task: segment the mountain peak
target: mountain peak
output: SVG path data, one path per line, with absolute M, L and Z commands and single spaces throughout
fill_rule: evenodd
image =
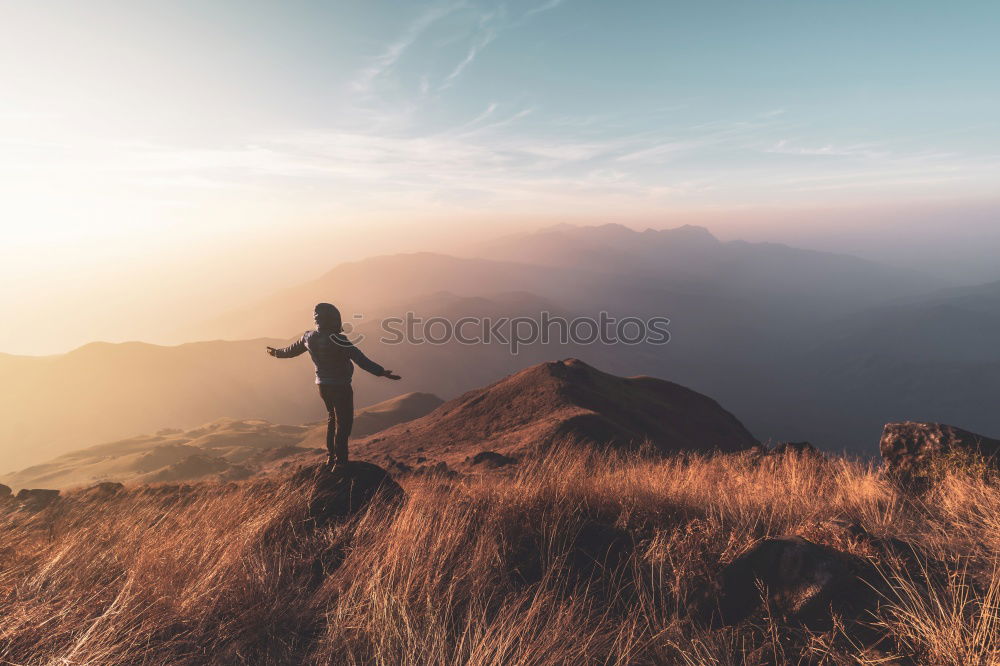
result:
M 488 386 L 467 393 L 448 402 L 421 418 L 389 429 L 357 443 L 354 448 L 364 457 L 382 457 L 405 461 L 419 457 L 436 459 L 453 465 L 484 450 L 516 456 L 557 444 L 634 447 L 647 442 L 660 452 L 691 451 L 738 451 L 754 445 L 756 440 L 737 419 L 710 398 L 679 385 L 651 377 L 621 377 L 606 373 L 575 357 L 533 365 Z
M 675 228 L 661 230 L 660 233 L 669 235 L 675 237 L 706 240 L 707 241 L 718 242 L 718 239 L 711 232 L 708 228 L 702 226 L 686 224 Z

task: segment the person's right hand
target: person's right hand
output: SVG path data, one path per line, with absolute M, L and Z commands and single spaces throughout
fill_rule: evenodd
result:
M 277 350 L 274 348 L 269 346 L 265 349 L 267 349 L 267 354 L 273 357 L 277 355 L 276 354 Z
M 390 370 L 385 370 L 383 376 L 392 380 L 400 380 L 401 376 L 395 374 Z

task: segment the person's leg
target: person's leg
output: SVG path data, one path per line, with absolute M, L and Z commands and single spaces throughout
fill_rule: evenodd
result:
M 319 389 L 320 395 L 324 402 L 328 415 L 326 437 L 326 445 L 328 450 L 329 458 L 328 462 L 332 463 L 335 458 L 335 436 L 337 425 L 337 418 L 336 399 L 334 387 L 329 385 L 319 384 Z
M 349 384 L 337 388 L 337 397 L 334 403 L 336 414 L 336 429 L 334 453 L 335 458 L 338 463 L 348 463 L 348 441 L 352 431 L 354 406 L 353 401 L 353 387 Z

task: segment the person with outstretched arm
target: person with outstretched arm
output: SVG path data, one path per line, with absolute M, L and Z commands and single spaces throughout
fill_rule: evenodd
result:
M 316 383 L 328 413 L 326 442 L 329 453 L 328 467 L 346 465 L 348 461 L 348 441 L 353 424 L 354 407 L 351 381 L 354 363 L 373 375 L 397 380 L 401 378 L 368 358 L 343 334 L 341 313 L 330 303 L 318 303 L 314 310 L 315 330 L 305 332 L 298 341 L 287 347 L 278 349 L 267 346 L 267 354 L 277 358 L 292 358 L 309 351 L 316 370 Z

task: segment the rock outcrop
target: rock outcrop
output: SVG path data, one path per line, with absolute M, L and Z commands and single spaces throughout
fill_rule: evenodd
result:
M 470 466 L 475 466 L 493 469 L 517 463 L 516 459 L 493 451 L 482 451 L 467 458 L 466 461 Z
M 913 480 L 926 475 L 937 461 L 947 457 L 969 458 L 976 457 L 995 464 L 1000 463 L 1000 441 L 946 424 L 917 422 L 886 423 L 880 442 L 880 450 L 888 475 L 903 480 Z
M 766 603 L 770 613 L 776 614 L 786 621 L 821 629 L 830 622 L 834 613 L 853 619 L 862 617 L 865 611 L 874 607 L 878 597 L 872 586 L 878 575 L 865 559 L 795 536 L 765 539 L 724 567 L 717 582 L 717 596 L 710 611 L 718 624 L 733 624 L 747 618 Z
M 789 454 L 813 457 L 822 458 L 823 454 L 813 445 L 807 441 L 799 442 L 781 442 L 771 450 L 767 452 L 772 455 L 785 455 Z
M 515 458 L 556 445 L 584 445 L 625 448 L 647 445 L 659 453 L 729 451 L 747 450 L 758 442 L 735 417 L 712 399 L 675 383 L 644 376 L 625 378 L 602 372 L 577 359 L 537 364 L 486 387 L 466 393 L 421 418 L 394 427 L 352 444 L 352 450 L 372 460 L 391 456 L 410 465 L 419 457 L 443 461 L 454 466 L 484 450 Z
M 49 489 L 21 489 L 16 496 L 21 508 L 31 511 L 35 511 L 43 509 L 49 506 L 59 499 L 60 491 Z
M 405 497 L 405 492 L 384 469 L 371 463 L 360 461 L 354 461 L 330 470 L 318 464 L 303 468 L 297 472 L 294 478 L 297 483 L 310 483 L 309 516 L 318 526 L 350 517 L 364 510 L 376 499 L 390 503 L 401 502 Z
M 98 501 L 109 499 L 117 495 L 125 489 L 122 483 L 106 481 L 98 483 L 83 490 L 78 493 L 77 497 L 81 499 Z

